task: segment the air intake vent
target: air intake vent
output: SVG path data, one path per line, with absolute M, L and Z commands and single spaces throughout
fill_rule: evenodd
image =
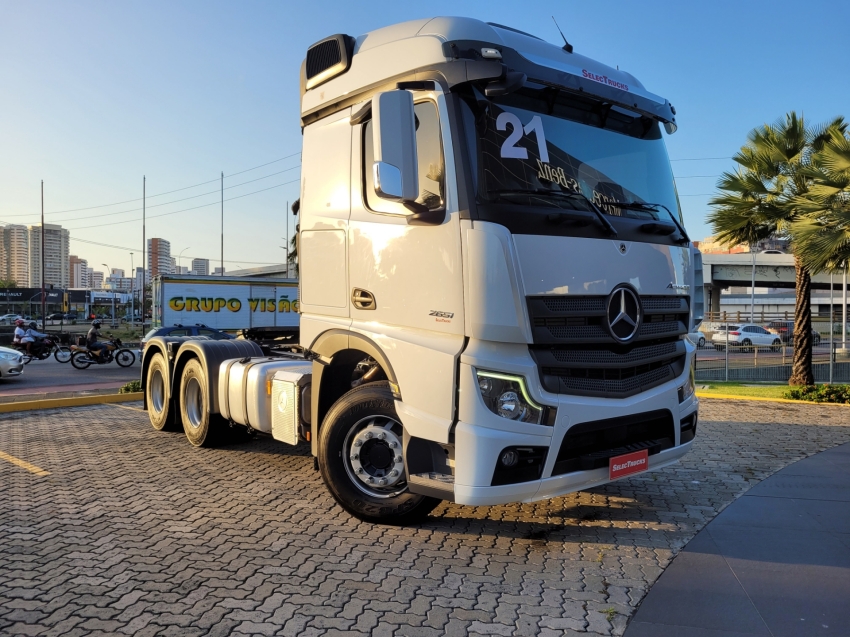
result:
M 308 90 L 317 86 L 334 77 L 346 72 L 349 68 L 353 51 L 354 39 L 350 36 L 339 34 L 325 39 L 313 45 L 308 49 L 305 66 L 305 88 Z

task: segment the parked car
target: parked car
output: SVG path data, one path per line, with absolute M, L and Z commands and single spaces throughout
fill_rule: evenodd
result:
M 12 377 L 22 374 L 24 365 L 23 361 L 23 357 L 21 353 L 13 349 L 5 347 L 0 347 L 0 378 Z
M 767 330 L 773 334 L 777 334 L 784 344 L 793 345 L 794 321 L 786 320 L 776 320 L 767 324 Z M 812 338 L 814 347 L 820 345 L 822 338 L 820 334 L 814 329 L 812 329 Z
M 69 312 L 64 315 L 64 320 L 69 321 L 78 319 L 78 315 L 77 312 Z
M 15 323 L 14 322 L 18 319 L 22 317 L 18 314 L 13 313 L 11 314 L 7 314 L 0 317 L 0 324 L 6 324 L 10 325 Z
M 183 336 L 205 336 L 215 340 L 235 339 L 233 335 L 201 324 L 190 326 L 186 326 L 178 324 L 170 327 L 161 327 L 152 329 L 141 339 L 140 346 L 140 351 L 143 351 L 146 344 L 149 340 L 155 336 L 170 336 L 174 337 Z
M 751 351 L 753 346 L 760 347 L 769 346 L 772 351 L 777 351 L 781 348 L 782 342 L 778 336 L 755 324 L 740 324 L 736 325 L 721 325 L 711 338 L 716 350 L 723 351 L 726 346 L 740 348 L 745 351 Z
M 50 314 L 47 316 L 47 320 L 63 320 L 65 316 L 62 312 L 57 312 Z
M 686 338 L 692 343 L 699 348 L 705 347 L 706 341 L 705 334 L 697 329 L 696 329 L 686 335 Z

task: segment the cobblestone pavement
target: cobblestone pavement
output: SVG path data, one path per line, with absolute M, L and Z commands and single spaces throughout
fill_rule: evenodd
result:
M 368 635 L 619 635 L 645 592 L 680 548 L 722 508 L 754 484 L 793 461 L 850 440 L 850 408 L 704 400 L 695 450 L 676 466 L 584 492 L 534 504 L 487 507 L 440 506 L 425 525 L 408 528 L 380 527 L 359 522 L 339 510 L 325 490 L 306 450 L 261 439 L 217 449 L 192 449 L 181 434 L 156 433 L 148 424 L 146 414 L 114 405 L 10 415 L 0 418 L 0 450 L 51 472 L 40 476 L 0 459 L 0 634 L 5 635 Z

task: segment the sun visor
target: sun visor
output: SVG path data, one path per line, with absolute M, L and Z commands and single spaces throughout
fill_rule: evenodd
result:
M 530 81 L 554 86 L 578 93 L 591 95 L 607 102 L 652 118 L 664 124 L 668 133 L 676 132 L 675 108 L 665 99 L 651 93 L 634 83 L 630 84 L 626 73 L 612 77 L 589 68 L 582 68 L 569 64 L 567 60 L 562 61 L 529 53 L 521 53 L 509 47 L 499 46 L 503 64 L 510 70 L 524 73 Z M 454 46 L 451 50 L 461 53 L 459 57 L 475 58 L 470 53 L 478 53 L 477 49 L 481 43 L 475 42 L 458 41 L 444 44 L 444 49 Z

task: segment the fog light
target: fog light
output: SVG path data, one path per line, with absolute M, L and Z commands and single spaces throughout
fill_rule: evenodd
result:
M 500 458 L 500 462 L 503 466 L 507 468 L 515 466 L 519 460 L 519 455 L 517 451 L 513 450 L 507 450 L 502 453 Z

